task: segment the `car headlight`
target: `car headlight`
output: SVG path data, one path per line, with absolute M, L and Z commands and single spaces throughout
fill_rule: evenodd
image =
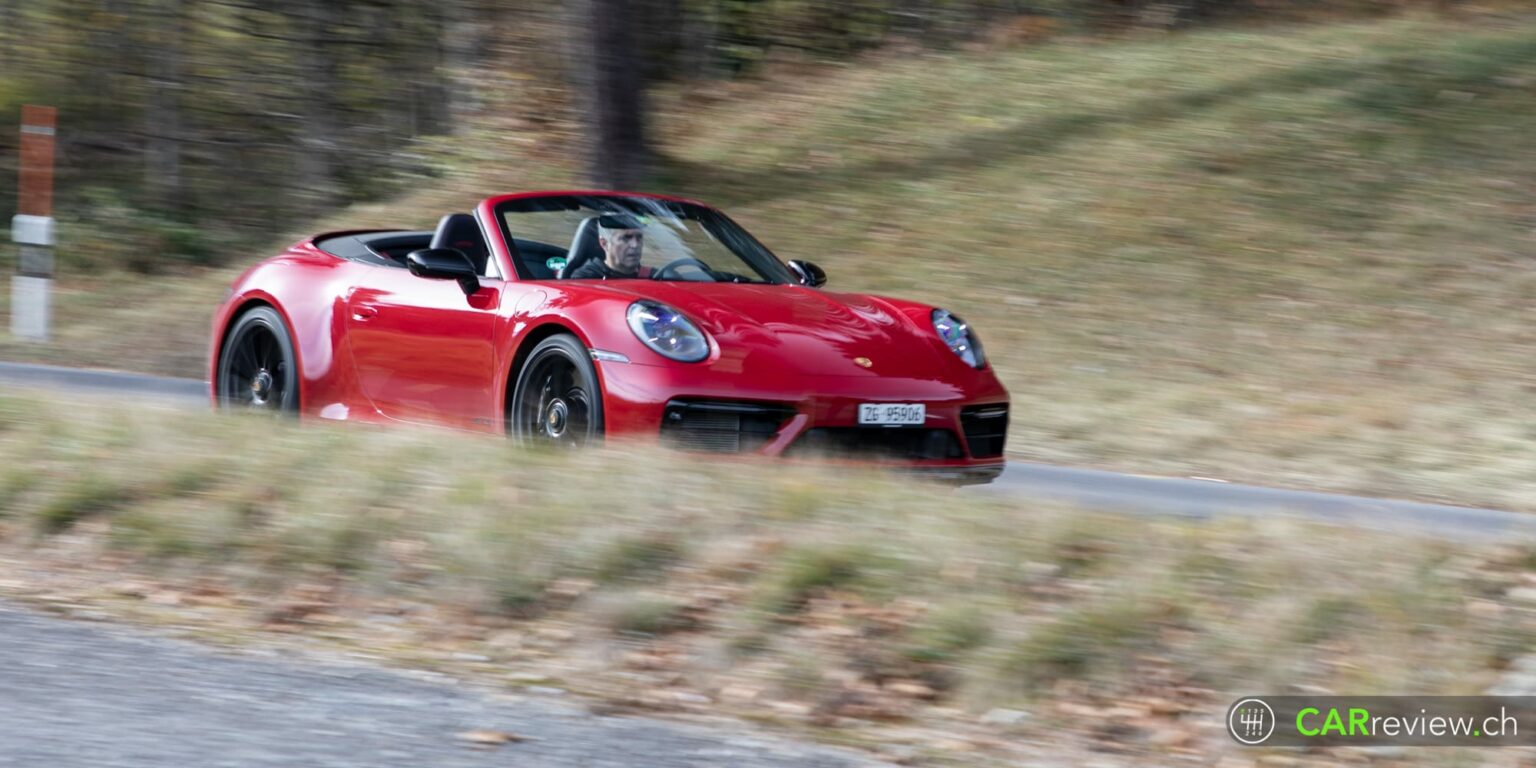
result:
M 663 304 L 650 301 L 638 301 L 629 306 L 627 313 L 628 325 L 638 338 L 650 349 L 670 359 L 682 362 L 698 362 L 709 356 L 709 342 L 701 331 L 680 312 Z
M 932 322 L 937 333 L 943 342 L 958 356 L 970 366 L 979 369 L 985 366 L 985 359 L 980 340 L 972 329 L 960 318 L 943 309 L 935 309 L 932 313 Z

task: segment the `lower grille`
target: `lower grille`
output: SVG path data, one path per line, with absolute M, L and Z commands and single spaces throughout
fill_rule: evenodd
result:
M 947 459 L 963 458 L 963 452 L 954 432 L 944 429 L 876 427 L 839 427 L 835 428 L 815 428 L 808 430 L 786 451 L 786 455 L 819 454 L 871 459 L 904 460 Z
M 1008 420 L 1008 405 L 995 405 L 970 406 L 962 408 L 961 420 L 967 444 L 972 458 L 988 458 L 1002 456 L 1004 449 Z
M 795 414 L 794 407 L 780 404 L 716 401 L 674 401 L 669 402 L 665 408 L 661 429 L 662 441 L 674 448 L 692 451 L 739 453 L 757 451 L 776 435 L 783 422 Z

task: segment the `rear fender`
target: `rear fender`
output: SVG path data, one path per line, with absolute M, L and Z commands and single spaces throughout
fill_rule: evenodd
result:
M 260 264 L 235 281 L 229 296 L 215 314 L 208 368 L 211 394 L 215 399 L 218 360 L 232 323 L 244 312 L 260 303 L 271 307 L 283 318 L 292 338 L 298 371 L 300 406 L 303 413 L 317 413 L 331 403 L 351 401 L 347 393 L 356 391 L 352 364 L 346 354 L 345 333 L 345 295 L 353 280 L 344 275 L 348 270 L 368 268 L 333 258 L 315 259 L 303 252 L 307 246 L 302 244 L 291 251 Z

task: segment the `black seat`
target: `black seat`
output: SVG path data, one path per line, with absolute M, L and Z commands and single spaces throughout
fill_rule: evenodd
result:
M 601 216 L 591 216 L 581 221 L 576 230 L 567 253 L 567 260 L 557 276 L 561 279 L 566 279 L 587 262 L 594 258 L 605 258 L 599 242 L 598 220 Z
M 468 213 L 452 213 L 442 217 L 435 231 L 429 247 L 434 248 L 455 248 L 464 253 L 470 260 L 478 274 L 485 275 L 489 257 L 489 251 L 485 239 L 475 218 Z

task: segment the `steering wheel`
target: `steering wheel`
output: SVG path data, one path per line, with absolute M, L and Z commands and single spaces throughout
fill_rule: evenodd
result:
M 652 272 L 651 279 L 657 280 L 666 279 L 669 272 L 673 273 L 671 279 L 682 279 L 680 275 L 676 274 L 678 267 L 692 265 L 713 279 L 713 273 L 705 263 L 693 257 L 684 256 L 673 260 Z

